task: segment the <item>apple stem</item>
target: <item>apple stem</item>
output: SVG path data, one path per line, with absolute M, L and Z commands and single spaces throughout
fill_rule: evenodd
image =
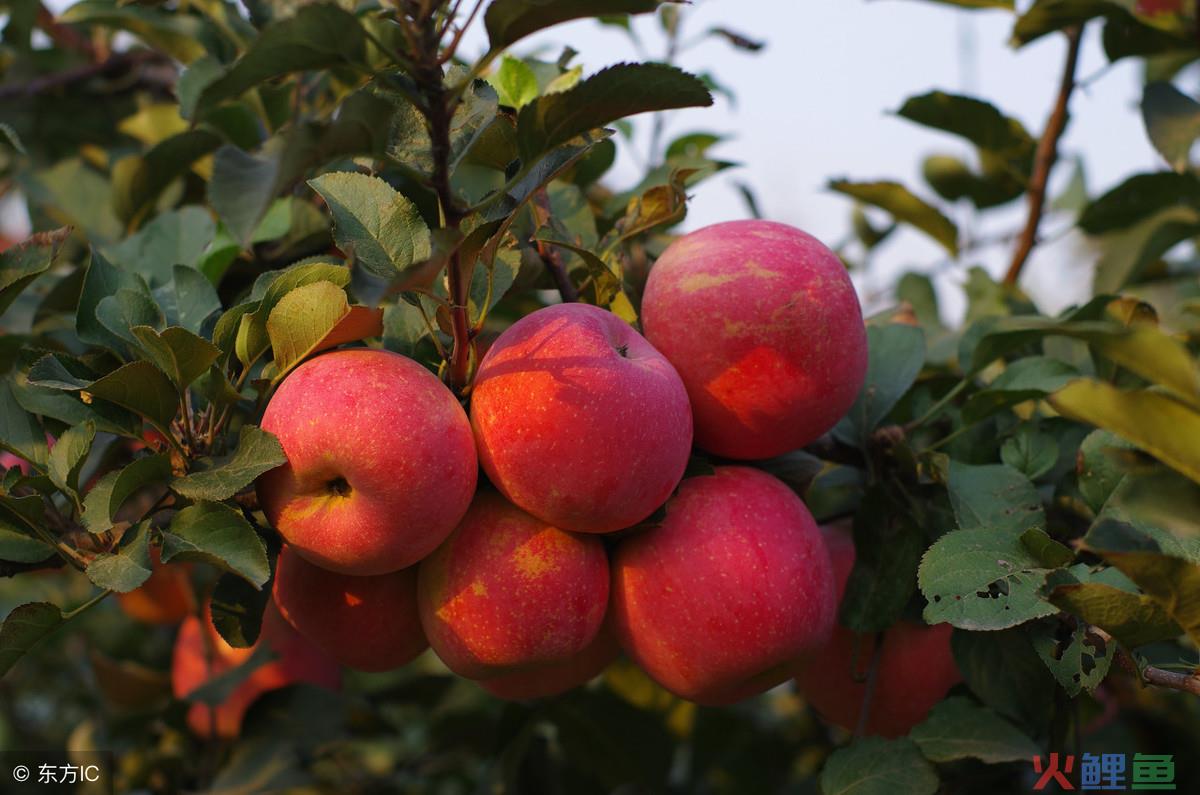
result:
M 883 633 L 876 633 L 868 669 L 866 673 L 864 693 L 856 726 L 853 735 L 856 738 L 864 736 L 868 725 L 875 692 L 884 637 Z

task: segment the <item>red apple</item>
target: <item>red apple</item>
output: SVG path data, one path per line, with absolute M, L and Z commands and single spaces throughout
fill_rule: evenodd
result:
M 760 470 L 743 467 L 718 467 L 713 475 L 687 478 L 667 506 L 664 524 L 618 542 L 613 564 L 613 619 L 622 648 L 659 684 L 679 696 L 700 704 L 730 704 L 766 690 L 790 678 L 800 657 L 826 641 L 835 618 L 836 603 L 831 565 L 813 518 L 801 500 L 782 482 Z
M 0 451 L 0 469 L 5 470 L 16 468 L 20 470 L 22 474 L 29 475 L 29 465 L 27 461 L 12 453 L 4 451 Z
M 696 445 L 718 455 L 739 459 L 769 458 L 804 446 L 832 428 L 852 405 L 864 381 L 867 362 L 867 337 L 856 292 L 840 259 L 813 237 L 787 225 L 764 221 L 735 221 L 706 227 L 675 240 L 651 268 L 643 296 L 642 321 L 647 338 L 675 367 L 685 383 L 695 417 Z
M 184 698 L 206 683 L 248 661 L 259 644 L 267 643 L 277 658 L 252 671 L 221 704 L 212 708 L 199 702 L 192 704 L 187 715 L 188 725 L 196 735 L 207 738 L 218 737 L 228 739 L 238 736 L 246 710 L 263 693 L 290 685 L 305 682 L 332 689 L 340 688 L 340 672 L 336 664 L 301 636 L 281 618 L 272 603 L 265 612 L 259 641 L 253 648 L 241 649 L 231 647 L 221 638 L 212 624 L 206 607 L 203 624 L 198 616 L 190 616 L 183 623 L 176 638 L 172 663 L 172 685 L 175 698 Z
M 604 619 L 609 590 L 609 568 L 603 544 L 594 536 L 574 535 L 548 525 L 491 492 L 479 493 L 461 524 L 436 552 L 420 564 L 418 598 L 421 621 L 431 646 L 447 667 L 459 675 L 474 679 L 485 679 L 567 662 L 581 653 L 594 640 Z
M 481 462 L 489 478 L 513 503 L 555 527 L 578 532 L 609 532 L 626 528 L 646 518 L 667 499 L 683 475 L 691 449 L 691 415 L 684 386 L 670 364 L 630 326 L 605 310 L 582 304 L 565 304 L 541 309 L 521 319 L 499 337 L 481 362 L 472 393 L 471 416 Z
M 562 662 L 549 664 L 481 680 L 480 685 L 494 696 L 509 700 L 529 700 L 552 697 L 586 684 L 605 670 L 620 654 L 619 644 L 607 621 L 589 645 L 576 655 Z
M 895 737 L 905 735 L 928 715 L 931 710 L 961 678 L 950 647 L 951 626 L 947 624 L 932 626 L 902 620 L 885 631 L 879 654 L 870 715 L 865 725 L 867 734 Z M 811 658 L 797 678 L 798 687 L 815 709 L 828 721 L 850 731 L 857 727 L 866 690 L 865 677 L 874 653 L 874 636 L 863 636 L 856 659 L 856 636 L 848 629 L 838 624 L 826 646 Z M 841 528 L 822 529 L 834 567 L 840 601 L 855 560 L 855 550 L 851 536 Z
M 332 572 L 314 565 L 284 545 L 278 558 L 272 595 L 281 614 L 295 629 L 341 664 L 360 671 L 376 672 L 392 670 L 410 662 L 428 647 L 420 623 L 417 607 L 417 569 L 413 567 L 382 575 L 359 577 Z
M 266 516 L 299 555 L 328 570 L 359 576 L 386 574 L 411 566 L 435 549 L 462 518 L 476 486 L 477 462 L 469 421 L 451 392 L 431 372 L 401 355 L 379 350 L 353 349 L 324 354 L 304 363 L 284 380 L 267 406 L 261 426 L 278 437 L 289 462 L 261 476 L 257 492 Z

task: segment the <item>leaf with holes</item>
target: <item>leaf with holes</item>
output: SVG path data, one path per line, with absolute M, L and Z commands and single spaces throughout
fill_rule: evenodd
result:
M 1042 599 L 1040 592 L 1049 571 L 1024 546 L 1018 537 L 986 526 L 949 532 L 926 551 L 918 571 L 919 587 L 928 601 L 924 614 L 925 621 L 931 624 L 946 622 L 962 629 L 977 630 L 996 630 L 1014 626 L 1055 612 L 1054 607 Z
M 1069 696 L 1076 697 L 1083 689 L 1093 692 L 1107 675 L 1116 651 L 1114 644 L 1107 642 L 1083 625 L 1078 625 L 1073 628 L 1058 622 L 1048 622 L 1031 628 L 1031 641 L 1039 656 Z
M 1045 526 L 1044 508 L 1036 488 L 1024 474 L 1008 465 L 973 466 L 951 460 L 947 482 L 949 495 L 959 527 L 964 530 L 979 528 L 988 529 L 1006 537 L 1019 534 L 1030 528 Z

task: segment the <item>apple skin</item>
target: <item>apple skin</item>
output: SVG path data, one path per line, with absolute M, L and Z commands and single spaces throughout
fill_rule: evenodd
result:
M 962 677 L 955 663 L 950 644 L 952 628 L 949 624 L 928 625 L 902 620 L 885 631 L 879 657 L 870 715 L 865 725 L 865 733 L 890 738 L 902 736 L 927 717 L 930 711 Z M 798 688 L 808 701 L 827 721 L 851 731 L 856 728 L 866 689 L 865 682 L 855 682 L 851 669 L 855 664 L 855 633 L 840 624 L 835 627 L 827 645 L 811 658 L 797 677 Z M 826 527 L 821 529 L 834 565 L 840 602 L 855 559 L 853 540 L 848 532 L 839 527 Z M 865 677 L 874 649 L 874 637 L 864 635 L 857 659 L 858 672 Z
M 214 708 L 198 702 L 191 705 L 187 715 L 188 726 L 198 737 L 232 739 L 239 734 L 244 715 L 252 703 L 265 692 L 304 682 L 335 690 L 341 687 L 341 675 L 336 663 L 297 633 L 279 614 L 272 602 L 265 611 L 259 641 L 250 648 L 240 649 L 229 646 L 215 630 L 206 606 L 204 619 L 194 615 L 184 620 L 176 638 L 172 662 L 172 689 L 176 698 L 184 698 L 199 687 L 249 660 L 260 643 L 267 643 L 278 658 L 254 670 L 234 690 L 224 702 Z M 208 659 L 207 647 L 210 642 L 213 650 L 211 666 Z
M 447 667 L 462 677 L 480 680 L 570 661 L 594 640 L 604 619 L 609 592 L 609 568 L 605 551 L 599 537 L 570 534 L 541 521 L 491 492 L 479 493 L 461 524 L 439 549 L 419 566 L 418 602 L 421 621 L 430 644 Z
M 648 517 L 668 498 L 684 473 L 692 444 L 692 416 L 683 384 L 669 362 L 630 326 L 611 313 L 589 305 L 571 303 L 541 309 L 516 322 L 495 341 L 480 364 L 472 395 L 471 418 L 482 466 L 493 483 L 513 503 L 555 527 L 575 532 L 604 533 L 627 528 Z
M 301 365 L 283 381 L 267 406 L 261 426 L 278 437 L 289 462 L 259 477 L 258 498 L 269 520 L 297 553 L 318 566 L 340 573 L 361 576 L 385 574 L 411 566 L 433 551 L 450 533 L 466 511 L 476 486 L 478 468 L 468 417 L 452 394 L 434 375 L 410 359 L 384 350 L 352 349 L 323 354 Z
M 642 322 L 647 338 L 675 367 L 685 383 L 695 417 L 696 445 L 717 455 L 742 460 L 773 457 L 804 446 L 831 429 L 852 406 L 864 382 L 867 363 L 867 338 L 857 294 L 841 260 L 819 241 L 794 227 L 767 221 L 735 221 L 704 227 L 672 242 L 652 267 L 643 293 Z
M 0 469 L 7 470 L 14 468 L 19 469 L 23 475 L 29 475 L 29 466 L 28 462 L 12 453 L 4 451 L 0 451 Z
M 667 506 L 663 524 L 620 541 L 614 555 L 612 617 L 621 646 L 652 679 L 682 698 L 709 706 L 735 703 L 774 686 L 792 677 L 799 657 L 825 643 L 835 619 L 836 601 L 831 564 L 815 522 L 801 500 L 783 483 L 761 470 L 732 466 L 715 468 L 716 474 L 687 478 Z
M 194 610 L 193 592 L 189 575 L 190 568 L 187 564 L 177 563 L 162 564 L 158 547 L 151 547 L 150 552 L 152 567 L 150 577 L 138 588 L 130 592 L 116 594 L 119 606 L 130 617 L 143 623 L 159 625 L 175 625 L 185 620 Z
M 410 662 L 428 647 L 420 622 L 417 606 L 417 568 L 413 567 L 382 575 L 359 577 L 332 572 L 310 563 L 285 544 L 278 558 L 273 588 L 273 597 L 281 615 L 302 635 L 342 665 L 359 671 L 378 672 L 393 670 Z
M 492 695 L 505 700 L 524 701 L 552 697 L 584 685 L 602 673 L 620 654 L 620 647 L 608 621 L 604 623 L 591 643 L 576 655 L 565 661 L 532 668 L 482 680 L 478 683 Z

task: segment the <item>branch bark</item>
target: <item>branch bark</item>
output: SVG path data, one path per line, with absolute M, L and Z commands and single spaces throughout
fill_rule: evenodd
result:
M 1056 101 L 1036 150 L 1034 166 L 1028 190 L 1028 214 L 1026 223 L 1018 239 L 1017 247 L 1005 278 L 1005 284 L 1016 285 L 1025 264 L 1037 242 L 1037 235 L 1044 207 L 1049 175 L 1058 156 L 1058 143 L 1067 125 L 1069 100 L 1076 84 L 1075 78 L 1081 42 L 1082 25 L 1077 25 L 1063 31 L 1068 43 L 1063 72 Z
M 1139 669 L 1136 663 L 1125 650 L 1120 648 L 1115 638 L 1101 628 L 1092 625 L 1089 630 L 1106 642 L 1118 646 L 1115 656 L 1116 660 L 1125 670 L 1149 685 L 1186 692 L 1200 697 L 1200 669 L 1191 673 L 1174 672 L 1152 666 Z

